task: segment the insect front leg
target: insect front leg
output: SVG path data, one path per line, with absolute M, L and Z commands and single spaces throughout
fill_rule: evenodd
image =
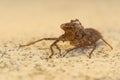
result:
M 54 55 L 53 46 L 57 46 L 56 47 L 59 51 L 60 57 L 61 55 L 61 50 L 58 46 L 57 43 L 60 41 L 64 41 L 62 42 L 67 41 L 65 39 L 65 35 L 64 34 L 62 35 L 54 42 L 53 41 L 53 45 L 52 43 L 50 47 L 51 53 L 52 54 L 48 57 L 50 58 Z
M 32 45 L 38 42 L 45 40 L 57 40 L 59 38 L 43 38 L 38 40 L 37 40 L 33 42 L 31 42 L 27 44 L 23 45 L 19 45 L 19 48 Z

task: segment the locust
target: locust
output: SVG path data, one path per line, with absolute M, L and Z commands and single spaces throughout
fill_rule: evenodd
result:
M 84 49 L 90 46 L 91 48 L 92 46 L 92 49 L 89 53 L 88 57 L 91 58 L 92 53 L 93 53 L 96 48 L 97 44 L 97 41 L 101 40 L 100 39 L 105 43 L 112 49 L 114 48 L 104 39 L 103 38 L 102 34 L 98 31 L 96 29 L 90 28 L 84 28 L 80 21 L 77 19 L 73 19 L 75 20 L 70 20 L 70 22 L 67 22 L 60 25 L 60 27 L 63 31 L 64 29 L 64 34 L 60 35 L 59 37 L 47 38 L 43 38 L 29 43 L 24 45 L 20 45 L 19 47 L 21 48 L 22 47 L 29 46 L 41 41 L 46 40 L 54 40 L 54 42 L 50 45 L 51 55 L 50 53 L 49 58 L 53 58 L 51 57 L 55 54 L 54 53 L 53 47 L 57 47 L 55 48 L 59 51 L 59 55 L 64 57 L 64 56 L 68 55 L 66 54 L 68 53 L 75 49 L 80 49 L 78 48 L 83 49 Z M 63 42 L 68 41 L 70 42 L 70 45 L 74 46 L 73 48 L 69 49 L 67 49 L 65 54 L 63 55 L 61 54 L 61 50 L 57 43 L 61 41 Z

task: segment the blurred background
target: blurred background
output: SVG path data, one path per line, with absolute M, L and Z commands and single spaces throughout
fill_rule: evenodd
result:
M 46 37 L 53 36 L 58 36 L 64 32 L 60 29 L 60 24 L 67 22 L 68 22 L 72 19 L 78 18 L 84 26 L 85 27 L 91 27 L 97 29 L 102 32 L 107 32 L 114 31 L 112 32 L 120 31 L 120 18 L 120 0 L 0 0 L 0 39 L 6 39 L 6 40 L 10 38 L 19 39 L 17 38 L 29 37 L 29 38 L 33 37 L 37 37 L 46 36 Z

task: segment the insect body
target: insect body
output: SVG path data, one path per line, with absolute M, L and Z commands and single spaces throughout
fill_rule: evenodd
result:
M 60 25 L 61 29 L 63 29 L 65 33 L 60 36 L 61 37 L 55 38 L 44 38 L 30 43 L 25 45 L 20 45 L 20 47 L 23 47 L 31 45 L 36 43 L 37 42 L 44 40 L 56 40 L 51 44 L 50 48 L 51 52 L 51 55 L 48 57 L 50 58 L 52 57 L 54 53 L 53 48 L 53 46 L 57 46 L 56 47 L 59 51 L 61 56 L 61 50 L 58 46 L 57 43 L 60 41 L 64 41 L 62 42 L 66 41 L 70 41 L 70 44 L 74 46 L 74 48 L 67 50 L 65 54 L 62 56 L 64 56 L 71 51 L 78 48 L 85 48 L 89 46 L 93 46 L 93 48 L 91 52 L 89 54 L 89 58 L 91 58 L 91 55 L 96 48 L 96 42 L 101 39 L 102 40 L 109 46 L 110 46 L 111 49 L 113 49 L 112 46 L 105 41 L 102 36 L 101 33 L 94 29 L 90 28 L 85 28 L 84 30 L 84 28 L 78 19 L 74 19 L 76 20 L 71 20 L 70 22 L 62 24 L 61 23 L 61 27 Z

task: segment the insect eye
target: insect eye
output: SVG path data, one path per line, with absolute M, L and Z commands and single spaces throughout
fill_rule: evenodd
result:
M 64 25 L 67 26 L 67 24 Z
M 66 26 L 68 26 L 67 22 L 65 25 Z

